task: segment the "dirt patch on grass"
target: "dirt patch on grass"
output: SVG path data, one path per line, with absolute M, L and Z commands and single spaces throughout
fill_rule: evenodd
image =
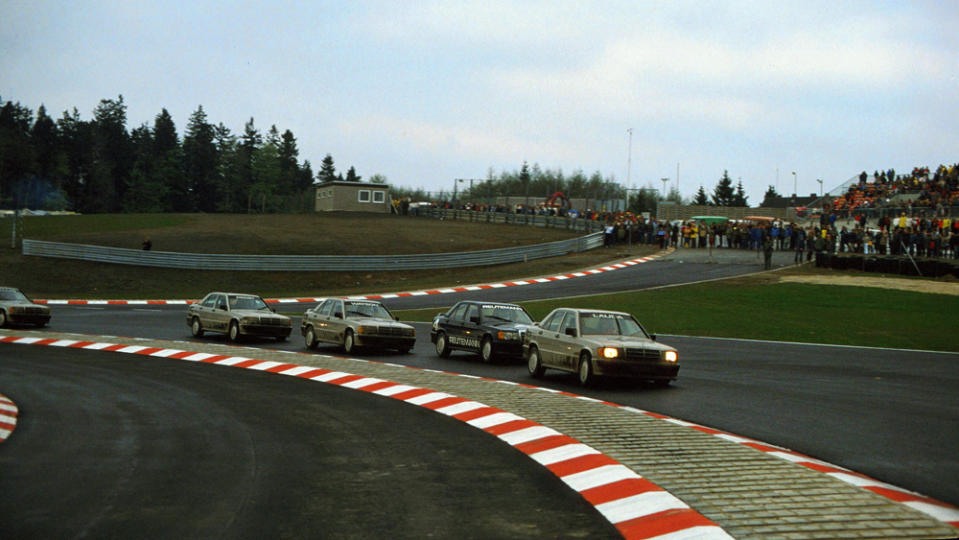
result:
M 907 279 L 877 276 L 820 274 L 822 275 L 785 275 L 780 277 L 779 282 L 802 283 L 806 284 L 851 286 L 883 288 L 925 293 L 956 295 L 959 296 L 959 283 L 916 279 Z

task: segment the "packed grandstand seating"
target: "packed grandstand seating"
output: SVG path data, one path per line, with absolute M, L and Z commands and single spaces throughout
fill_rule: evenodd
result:
M 916 167 L 908 175 L 896 175 L 892 169 L 885 172 L 875 171 L 871 177 L 864 171 L 860 174 L 858 182 L 851 185 L 846 192 L 836 198 L 832 203 L 833 210 L 846 215 L 866 209 L 880 209 L 905 212 L 911 215 L 915 210 L 939 213 L 944 210 L 959 206 L 959 163 L 950 166 L 940 165 L 931 176 L 929 167 Z

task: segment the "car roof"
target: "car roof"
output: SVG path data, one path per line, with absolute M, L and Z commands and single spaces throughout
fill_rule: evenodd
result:
M 460 304 L 467 304 L 484 305 L 505 306 L 522 307 L 517 304 L 511 303 L 490 301 L 468 300 L 464 300 L 457 303 Z
M 583 314 L 594 313 L 613 314 L 631 316 L 631 314 L 624 312 L 611 310 L 607 310 L 584 308 L 556 308 L 559 309 L 564 309 L 578 313 Z

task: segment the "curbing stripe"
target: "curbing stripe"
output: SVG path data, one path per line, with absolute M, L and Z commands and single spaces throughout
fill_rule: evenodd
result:
M 10 437 L 16 426 L 19 410 L 15 403 L 10 399 L 4 395 L 0 393 L 0 443 L 4 442 Z
M 627 539 L 639 539 L 678 533 L 695 533 L 697 538 L 732 539 L 729 534 L 667 492 L 647 481 L 627 482 L 642 479 L 639 475 L 593 448 L 545 426 L 500 409 L 445 393 L 342 372 L 240 357 L 218 356 L 184 352 L 185 354 L 169 354 L 169 358 L 213 363 L 217 365 L 304 377 L 317 381 L 360 390 L 377 387 L 369 392 L 433 410 L 454 418 L 461 414 L 470 420 L 458 418 L 465 423 L 494 435 L 549 469 L 599 511 Z M 168 349 L 152 349 L 148 347 L 91 342 L 83 348 L 148 356 Z M 41 340 L 18 336 L 8 336 L 0 341 L 15 344 L 51 345 L 58 340 Z M 561 438 L 564 444 L 546 449 L 538 447 L 536 441 L 554 441 Z M 9 407 L 16 405 L 0 396 Z M 5 438 L 3 429 L 0 424 L 0 437 Z
M 448 288 L 401 292 L 397 293 L 382 293 L 363 295 L 352 295 L 340 297 L 346 299 L 357 299 L 378 300 L 405 297 L 457 293 L 488 289 L 509 287 L 557 281 L 609 272 L 649 262 L 673 252 L 671 248 L 655 255 L 638 258 L 584 271 L 548 277 L 536 278 L 529 278 L 507 282 L 503 282 L 492 284 L 481 284 Z M 73 299 L 69 300 L 55 299 L 39 299 L 34 303 L 52 305 L 188 305 L 194 303 L 198 300 L 121 300 L 87 300 Z M 325 298 L 305 298 L 280 298 L 264 299 L 267 303 L 276 304 L 291 304 L 314 303 Z

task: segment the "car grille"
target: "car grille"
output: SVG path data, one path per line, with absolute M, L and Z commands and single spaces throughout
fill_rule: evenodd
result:
M 639 348 L 626 348 L 626 358 L 628 361 L 643 362 L 660 362 L 660 351 L 656 350 L 650 350 Z
M 274 318 L 260 317 L 259 320 L 259 324 L 267 326 L 286 326 L 287 324 L 285 319 Z
M 376 328 L 376 334 L 383 336 L 407 336 L 414 335 L 410 329 L 398 327 L 388 326 L 381 326 Z
M 38 315 L 46 313 L 46 309 L 42 307 L 33 306 L 31 307 L 27 307 L 19 308 L 20 311 L 25 314 Z

